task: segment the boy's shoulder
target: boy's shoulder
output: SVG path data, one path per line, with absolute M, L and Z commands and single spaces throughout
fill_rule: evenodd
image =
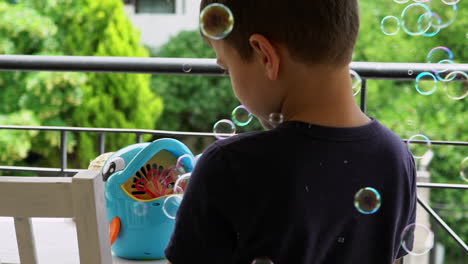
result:
M 213 145 L 214 145 L 220 148 L 230 148 L 230 147 L 242 145 L 247 144 L 257 143 L 260 141 L 258 140 L 263 140 L 268 139 L 271 135 L 275 133 L 272 129 L 268 131 L 258 131 L 248 132 L 240 134 L 235 135 L 228 138 L 216 141 Z
M 247 132 L 235 135 L 228 138 L 223 139 L 215 141 L 214 143 L 207 147 L 203 153 L 203 156 L 209 156 L 213 157 L 216 156 L 219 158 L 224 155 L 233 154 L 240 151 L 244 152 L 245 151 L 258 149 L 274 141 L 273 136 L 278 133 L 273 130 L 267 131 L 259 131 Z
M 330 143 L 328 150 L 339 151 L 342 144 L 336 144 L 338 141 L 344 144 L 354 142 L 359 143 L 355 145 L 361 150 L 377 151 L 389 155 L 397 156 L 408 154 L 408 148 L 399 135 L 372 117 L 372 122 L 365 126 L 353 128 L 340 128 L 322 127 L 301 122 L 289 122 L 274 129 L 266 131 L 259 131 L 242 133 L 222 140 L 218 140 L 205 150 L 205 153 L 214 152 L 218 154 L 225 153 L 230 153 L 235 155 L 237 153 L 259 153 L 266 155 L 278 148 L 284 148 L 292 150 L 306 145 L 310 145 L 312 150 L 318 144 L 323 147 Z

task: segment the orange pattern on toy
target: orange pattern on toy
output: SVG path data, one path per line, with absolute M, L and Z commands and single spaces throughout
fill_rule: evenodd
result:
M 120 218 L 118 217 L 114 217 L 111 222 L 109 227 L 110 235 L 110 240 L 112 246 L 114 242 L 115 242 L 119 234 L 121 226 Z
M 130 194 L 139 199 L 144 200 L 148 200 L 174 193 L 174 185 L 177 179 L 178 173 L 175 167 L 177 159 L 173 154 L 166 150 L 162 150 L 155 155 L 130 178 L 127 182 L 123 184 L 123 188 Z

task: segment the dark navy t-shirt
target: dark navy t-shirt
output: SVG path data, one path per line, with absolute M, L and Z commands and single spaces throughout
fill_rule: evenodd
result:
M 395 134 L 373 118 L 371 123 L 363 126 L 350 128 L 337 128 L 320 126 L 297 121 L 288 121 L 269 131 L 246 133 L 216 142 L 205 151 L 194 170 L 177 215 L 175 230 L 166 251 L 167 259 L 174 264 L 222 263 L 249 264 L 256 258 L 269 258 L 275 264 L 313 264 L 350 263 L 389 264 L 407 253 L 400 246 L 401 231 L 409 224 L 414 223 L 416 210 L 416 185 L 414 160 L 403 141 Z M 381 208 L 371 215 L 362 214 L 354 207 L 354 197 L 357 191 L 365 187 L 372 187 L 381 194 Z

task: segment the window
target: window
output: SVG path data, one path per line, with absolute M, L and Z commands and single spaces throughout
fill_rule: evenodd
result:
M 176 0 L 136 0 L 136 13 L 140 13 L 161 14 L 175 14 L 176 12 Z

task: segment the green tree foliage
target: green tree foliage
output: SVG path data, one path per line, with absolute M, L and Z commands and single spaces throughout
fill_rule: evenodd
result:
M 75 114 L 75 125 L 81 126 L 98 127 L 131 128 L 142 128 L 153 129 L 162 111 L 162 100 L 150 91 L 150 75 L 116 74 L 89 74 L 89 84 L 84 91 L 84 99 L 88 102 L 79 106 Z M 105 29 L 99 35 L 96 49 L 92 56 L 115 56 L 148 57 L 149 53 L 140 43 L 140 37 L 129 20 L 122 11 L 123 7 L 121 1 L 109 0 L 105 1 L 92 1 L 88 3 L 90 7 L 89 13 L 84 17 L 91 18 L 97 13 L 96 20 L 88 19 L 84 22 L 95 26 L 95 29 Z M 80 137 L 79 152 L 83 167 L 98 154 L 92 149 L 95 145 L 96 138 L 83 133 Z M 107 141 L 109 150 L 116 150 L 130 144 L 134 143 L 136 139 L 134 135 L 118 134 L 108 135 Z M 90 39 L 92 46 L 96 39 Z
M 63 74 L 55 73 L 0 72 L 0 116 L 2 124 L 31 125 L 65 125 L 70 119 L 70 114 L 77 105 L 81 104 L 81 97 L 80 86 L 84 83 L 82 74 L 70 73 Z M 51 19 L 41 14 L 35 9 L 22 5 L 12 5 L 0 0 L 0 53 L 5 54 L 54 54 L 57 50 L 58 44 L 55 38 L 57 31 L 57 27 Z M 10 164 L 18 160 L 25 158 L 28 152 L 37 150 L 37 152 L 47 156 L 51 153 L 55 153 L 54 147 L 58 146 L 58 139 L 51 134 L 43 133 L 29 133 L 6 131 L 2 131 L 0 149 L 5 155 L 0 156 L 0 162 Z M 73 146 L 75 141 L 72 139 L 69 146 Z M 7 157 L 5 153 L 12 153 Z
M 368 80 L 368 101 L 369 115 L 373 116 L 406 139 L 416 134 L 423 134 L 434 140 L 468 141 L 468 129 L 466 125 L 467 99 L 460 101 L 451 100 L 444 94 L 442 81 L 438 83 L 438 91 L 430 96 L 424 96 L 417 93 L 414 81 L 386 81 Z M 450 47 L 455 56 L 454 63 L 468 63 L 468 50 L 466 46 L 466 29 L 468 25 L 468 3 L 460 0 L 457 18 L 454 24 L 441 30 L 435 37 L 411 36 L 402 31 L 392 37 L 382 33 L 380 23 L 383 18 L 390 15 L 400 17 L 402 10 L 412 2 L 402 5 L 386 0 L 360 1 L 361 11 L 361 31 L 353 61 L 406 62 L 427 63 L 426 56 L 431 49 L 438 46 Z M 153 76 L 152 89 L 163 96 L 165 104 L 161 127 L 170 130 L 210 131 L 214 122 L 222 118 L 230 118 L 231 111 L 238 103 L 231 90 L 229 80 L 223 77 L 163 76 Z M 468 193 L 463 191 L 433 190 L 431 194 L 431 204 L 447 222 L 464 240 L 468 241 L 467 207 L 468 201 Z M 468 156 L 468 149 L 464 147 L 442 146 L 431 146 L 435 154 L 430 170 L 433 182 L 464 183 L 459 176 L 460 164 L 464 157 Z M 180 33 L 153 55 L 163 57 L 202 58 L 215 58 L 215 53 L 204 42 L 197 31 Z M 461 257 L 465 252 L 441 229 L 438 238 L 446 247 L 448 256 Z M 429 2 L 432 11 L 439 13 L 444 22 L 452 17 L 452 7 L 445 5 L 438 0 Z M 251 130 L 259 127 L 250 126 Z
M 3 165 L 13 165 L 15 161 L 22 160 L 26 158 L 28 153 L 31 148 L 31 137 L 33 137 L 38 133 L 33 131 L 15 131 L 13 132 L 0 130 L 0 159 Z M 34 115 L 31 111 L 23 110 L 24 111 L 19 111 L 9 115 L 0 115 L 0 125 L 38 125 L 39 122 L 35 119 Z
M 162 110 L 162 100 L 150 90 L 150 75 L 124 74 L 31 73 L 14 73 L 0 74 L 0 83 L 7 83 L 11 88 L 2 91 L 2 113 L 12 113 L 21 109 L 31 109 L 37 117 L 41 125 L 58 125 L 121 128 L 154 128 Z M 36 54 L 61 55 L 149 57 L 149 52 L 140 44 L 140 34 L 133 26 L 125 14 L 121 0 L 25 0 L 16 5 L 9 5 L 0 1 L 0 14 L 7 11 L 7 15 L 1 17 L 0 51 L 7 54 Z M 76 157 L 74 166 L 87 167 L 90 160 L 97 156 L 97 137 L 88 133 L 77 134 Z M 44 165 L 52 164 L 57 167 L 57 158 L 52 157 L 58 150 L 53 146 L 58 146 L 58 133 L 48 133 L 35 139 L 38 144 L 32 144 L 32 151 L 48 157 Z M 134 135 L 112 134 L 106 138 L 107 150 L 115 150 L 136 141 Z M 72 147 L 74 142 L 74 135 L 70 135 L 72 140 Z M 19 100 L 19 104 L 11 103 Z
M 161 94 L 165 104 L 164 111 L 159 124 L 159 128 L 168 130 L 189 131 L 203 131 L 208 132 L 212 131 L 214 123 L 218 120 L 223 119 L 231 119 L 231 113 L 234 108 L 240 104 L 235 97 L 231 87 L 230 80 L 226 77 L 188 76 L 153 75 L 152 88 L 157 94 Z M 216 56 L 213 50 L 202 40 L 198 31 L 184 31 L 174 37 L 158 51 L 153 55 L 160 57 L 201 58 L 215 58 Z M 259 122 L 252 122 L 246 129 L 251 130 L 260 129 Z M 191 67 L 188 62 L 187 67 Z M 182 73 L 184 69 L 180 69 Z

